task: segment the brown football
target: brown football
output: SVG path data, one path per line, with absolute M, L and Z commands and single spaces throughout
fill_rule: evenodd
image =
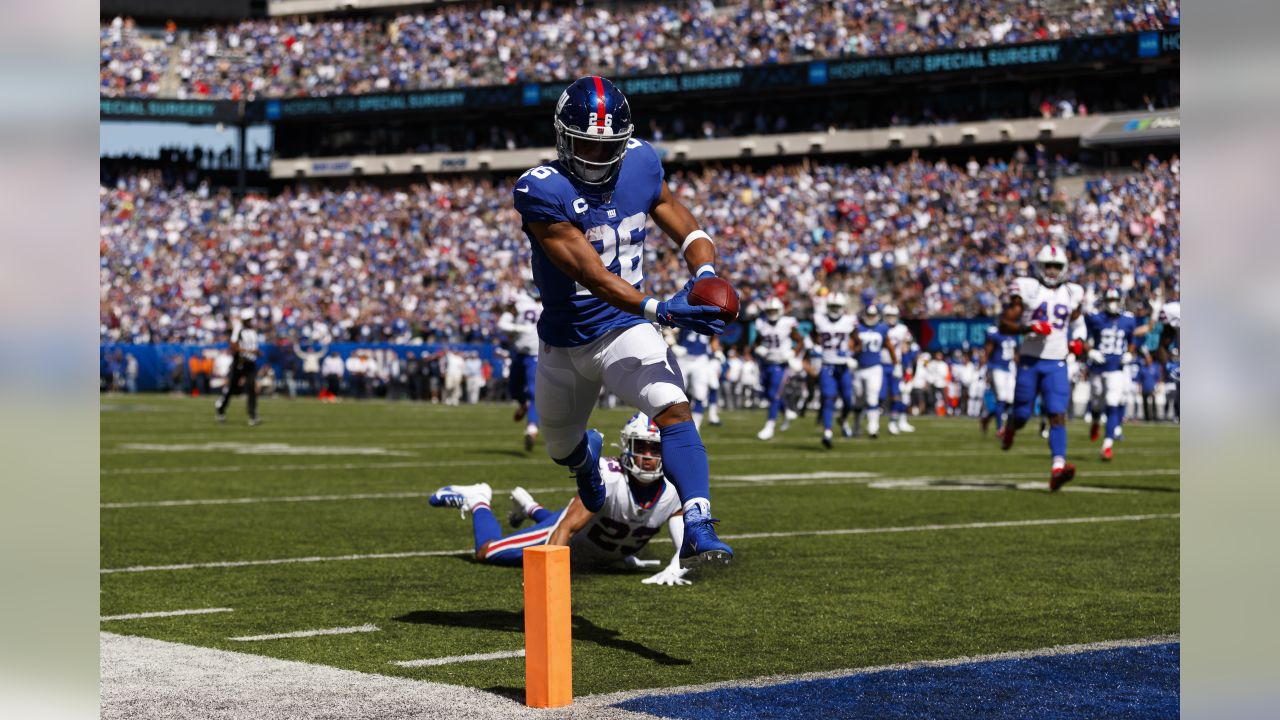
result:
M 717 316 L 726 322 L 731 322 L 737 318 L 740 307 L 738 295 L 732 285 L 727 281 L 719 277 L 712 276 L 696 281 L 688 296 L 689 303 L 693 305 L 704 305 L 717 307 L 722 310 Z

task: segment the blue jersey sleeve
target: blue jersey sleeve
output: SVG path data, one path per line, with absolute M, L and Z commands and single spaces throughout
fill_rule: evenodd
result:
M 643 170 L 641 177 L 651 179 L 654 190 L 654 194 L 649 203 L 650 209 L 658 203 L 665 180 L 665 175 L 660 156 L 656 148 L 645 141 L 633 138 L 629 143 L 627 160 L 634 158 L 642 161 L 636 164 Z
M 512 192 L 515 207 L 520 214 L 523 223 L 534 222 L 575 222 L 579 213 L 574 212 L 572 187 L 555 169 L 542 165 L 527 172 L 516 182 Z

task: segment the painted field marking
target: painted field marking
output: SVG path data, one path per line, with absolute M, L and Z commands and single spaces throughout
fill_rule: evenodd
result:
M 105 454 L 134 453 L 218 453 L 229 452 L 236 455 L 332 456 L 343 455 L 384 456 L 411 456 L 412 453 L 392 451 L 376 446 L 301 446 L 278 442 L 205 442 L 203 443 L 127 443 L 119 445 L 113 450 L 101 451 Z
M 945 478 L 892 478 L 879 473 L 859 472 L 814 472 L 768 475 L 713 475 L 717 489 L 734 489 L 768 487 L 780 484 L 790 487 L 821 485 L 867 484 L 874 487 L 880 482 L 914 482 L 920 480 L 936 480 Z M 430 497 L 430 492 L 385 492 L 348 494 L 263 497 L 180 499 L 147 501 L 102 503 L 99 509 L 121 509 L 285 503 L 396 499 Z M 1087 477 L 1135 477 L 1180 475 L 1180 469 L 1111 470 L 1090 471 Z M 1044 474 L 1040 472 L 1025 472 L 958 476 L 944 479 L 955 481 L 1008 480 L 1040 478 Z M 532 488 L 535 493 L 577 492 L 575 486 Z M 510 491 L 502 488 L 494 488 L 495 497 Z M 1073 490 L 1090 486 L 1072 486 L 1065 489 Z M 1048 487 L 1043 483 L 1037 483 L 1041 487 Z
M 112 621 L 167 617 L 207 614 L 216 613 L 233 612 L 232 608 L 205 608 L 201 609 L 191 609 L 167 611 L 146 612 L 123 614 L 99 617 L 101 622 Z
M 358 626 L 329 628 L 250 636 L 231 637 L 227 639 L 234 641 L 246 642 L 309 637 L 375 632 L 381 629 L 371 623 Z
M 431 667 L 457 663 L 525 657 L 525 650 L 519 650 L 499 651 L 495 652 L 465 655 L 390 662 L 396 666 L 406 668 Z
M 597 706 L 608 705 L 645 696 L 680 695 L 730 688 L 762 688 L 781 684 L 867 675 L 884 672 L 930 668 L 944 668 L 977 663 L 1079 654 L 1093 651 L 1144 647 L 1179 642 L 1178 634 L 1142 638 L 1126 639 L 1056 646 L 1044 648 L 933 660 L 920 660 L 903 663 L 859 668 L 788 675 L 774 675 L 742 680 L 721 681 L 713 683 L 647 690 L 636 690 L 574 698 L 575 702 Z
M 532 457 L 519 460 L 501 460 L 410 461 L 386 463 L 324 463 L 264 465 L 187 466 L 102 469 L 100 475 L 137 475 L 252 472 L 283 471 L 318 471 L 440 468 L 451 467 L 493 467 L 542 465 L 547 462 L 544 458 Z M 868 459 L 899 458 L 935 458 L 996 456 L 990 449 L 947 451 L 911 451 L 859 452 L 846 458 L 850 462 Z M 832 460 L 832 453 L 816 451 L 811 452 L 728 455 L 717 455 L 713 458 L 718 462 L 749 461 L 761 460 L 790 461 L 822 458 Z M 1125 455 L 1143 455 L 1168 454 L 1170 449 L 1161 447 L 1147 449 L 1137 448 L 1125 450 Z M 1013 449 L 1003 455 L 1043 456 L 1044 451 L 1040 448 Z
M 1142 521 L 1180 518 L 1180 513 L 1056 518 L 947 524 L 934 524 L 910 526 L 860 528 L 736 534 L 720 536 L 725 540 L 744 540 L 768 538 L 855 535 L 997 528 Z M 471 548 L 455 550 L 415 551 L 391 553 L 268 559 L 264 560 L 228 561 L 100 569 L 100 574 L 131 573 L 183 570 L 228 568 L 336 561 L 350 561 L 467 555 L 473 553 Z M 654 538 L 653 543 L 670 543 L 670 538 Z

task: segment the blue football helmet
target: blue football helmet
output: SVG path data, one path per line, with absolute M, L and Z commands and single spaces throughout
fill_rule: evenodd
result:
M 588 185 L 604 185 L 616 178 L 627 150 L 627 146 L 634 130 L 629 105 L 624 95 L 607 79 L 597 76 L 587 76 L 574 81 L 562 94 L 557 104 L 554 124 L 557 138 L 557 154 L 561 166 L 577 180 Z

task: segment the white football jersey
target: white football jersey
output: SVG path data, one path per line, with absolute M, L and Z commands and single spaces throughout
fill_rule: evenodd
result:
M 760 337 L 760 341 L 765 350 L 763 358 L 766 362 L 774 364 L 785 364 L 791 359 L 793 344 L 791 335 L 797 324 L 796 318 L 784 315 L 772 323 L 763 315 L 756 319 L 756 330 Z
M 601 510 L 579 531 L 570 540 L 572 562 L 577 565 L 606 565 L 638 552 L 665 524 L 670 517 L 681 510 L 682 505 L 675 487 L 666 479 L 662 479 L 663 488 L 648 507 L 642 507 L 633 497 L 626 477 L 617 458 L 603 457 L 600 461 L 601 474 L 605 485 L 605 501 Z
M 1158 316 L 1161 323 L 1172 327 L 1176 329 L 1180 329 L 1180 301 L 1174 301 L 1163 304 Z
M 499 322 L 499 329 L 511 334 L 513 345 L 516 352 L 525 355 L 538 355 L 539 341 L 537 331 L 537 324 L 543 309 L 542 304 L 527 294 L 522 293 L 516 296 L 514 307 L 514 313 L 505 313 Z
M 856 319 L 853 315 L 843 315 L 835 320 L 831 320 L 824 312 L 814 316 L 814 323 L 821 349 L 823 362 L 827 364 L 845 364 L 850 354 L 849 345 L 849 338 L 855 327 Z
M 887 335 L 887 339 L 886 349 L 882 350 L 881 357 L 882 364 L 887 365 L 892 363 L 887 347 L 892 346 L 897 353 L 900 360 L 912 344 L 913 338 L 909 329 L 900 322 L 890 327 Z
M 1050 323 L 1051 333 L 1046 336 L 1029 333 L 1024 336 L 1020 350 L 1021 355 L 1044 359 L 1063 360 L 1067 357 L 1071 319 L 1071 314 L 1081 306 L 1084 294 L 1082 287 L 1075 283 L 1066 282 L 1053 289 L 1043 285 L 1039 279 L 1023 277 L 1014 280 L 1009 289 L 1009 295 L 1021 297 L 1024 307 L 1021 324 L 1026 325 L 1042 320 Z

